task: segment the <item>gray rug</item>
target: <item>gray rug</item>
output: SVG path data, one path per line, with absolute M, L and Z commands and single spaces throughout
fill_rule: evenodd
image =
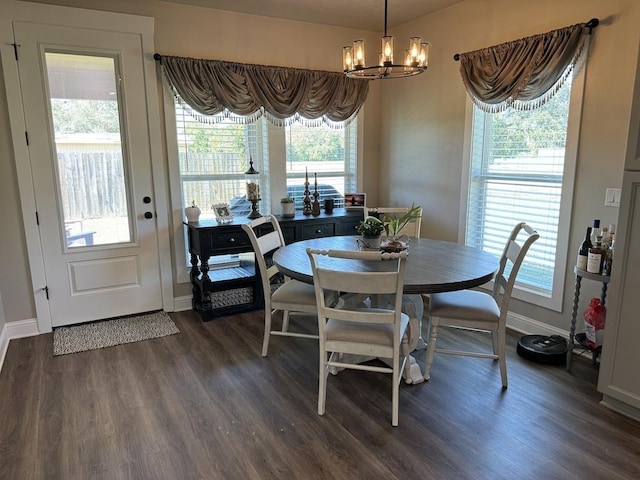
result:
M 179 330 L 167 313 L 161 311 L 141 315 L 131 316 L 67 327 L 58 327 L 53 330 L 53 352 L 54 356 L 96 349 L 177 334 Z

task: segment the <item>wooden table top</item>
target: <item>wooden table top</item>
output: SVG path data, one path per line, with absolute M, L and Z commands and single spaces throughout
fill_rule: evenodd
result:
M 405 284 L 404 293 L 409 294 L 425 294 L 466 289 L 482 285 L 492 280 L 499 266 L 499 259 L 494 255 L 475 248 L 455 243 L 423 238 L 411 238 L 405 273 Z M 358 248 L 356 240 L 359 236 L 333 236 L 301 241 L 290 244 L 274 252 L 273 261 L 284 274 L 292 278 L 309 283 L 313 283 L 311 267 L 305 248 L 324 249 L 353 250 Z M 363 270 L 370 270 L 372 263 L 363 266 Z M 331 259 L 338 266 L 340 259 Z M 385 261 L 375 265 L 385 265 Z

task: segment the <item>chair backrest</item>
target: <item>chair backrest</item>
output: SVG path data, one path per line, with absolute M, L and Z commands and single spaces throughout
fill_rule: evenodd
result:
M 265 299 L 265 310 L 270 308 L 271 279 L 280 272 L 276 266 L 267 262 L 270 253 L 285 245 L 283 234 L 278 221 L 274 216 L 269 215 L 260 217 L 242 225 L 242 229 L 246 232 L 251 242 L 253 249 L 256 254 L 256 261 L 258 265 Z M 266 224 L 270 224 L 273 230 L 259 236 L 257 229 Z M 269 228 L 265 225 L 264 229 L 265 231 Z
M 407 251 L 398 253 L 383 253 L 376 251 L 317 250 L 308 248 L 307 253 L 310 259 L 313 273 L 319 320 L 321 325 L 329 318 L 353 322 L 380 323 L 395 323 L 399 331 L 399 320 L 402 308 L 402 297 Z M 394 299 L 393 306 L 385 310 L 366 310 L 348 307 L 348 302 L 339 302 L 335 305 L 326 303 L 325 299 L 330 297 L 324 293 L 337 291 L 341 294 L 368 295 L 388 295 Z M 375 268 L 375 262 L 393 262 L 383 272 Z M 321 341 L 324 334 L 320 327 Z
M 494 280 L 493 292 L 493 296 L 500 306 L 501 313 L 501 317 L 506 317 L 513 288 L 521 265 L 530 247 L 540 236 L 534 229 L 524 222 L 519 222 L 513 229 L 507 241 L 501 257 L 499 269 Z M 524 230 L 524 236 L 520 243 L 518 243 L 518 237 Z M 510 265 L 510 269 L 506 270 L 508 265 Z
M 420 216 L 412 220 L 403 227 L 399 233 L 399 235 L 406 235 L 412 237 L 420 237 L 422 214 L 422 207 L 419 208 Z M 377 213 L 380 219 L 394 217 L 398 217 L 409 211 L 409 207 L 378 207 L 369 211 Z

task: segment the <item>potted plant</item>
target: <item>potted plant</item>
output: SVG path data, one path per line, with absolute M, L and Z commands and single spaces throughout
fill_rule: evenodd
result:
M 196 205 L 195 200 L 193 200 L 191 206 L 185 208 L 185 214 L 188 222 L 197 222 L 201 213 L 201 212 L 200 208 Z
M 290 218 L 295 216 L 295 203 L 293 198 L 287 195 L 280 199 L 281 209 L 281 213 L 282 217 Z
M 364 249 L 380 249 L 381 235 L 385 228 L 384 223 L 378 218 L 371 216 L 366 216 L 358 225 L 356 229 L 362 236 L 359 243 Z
M 407 211 L 407 212 L 397 217 L 383 217 L 383 222 L 385 234 L 387 238 L 387 242 L 384 246 L 385 250 L 394 251 L 402 250 L 406 248 L 406 243 L 401 240 L 400 231 L 410 222 L 421 217 L 423 207 L 412 204 L 412 205 Z

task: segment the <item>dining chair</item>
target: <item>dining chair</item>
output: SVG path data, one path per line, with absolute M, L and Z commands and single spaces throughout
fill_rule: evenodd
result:
M 279 285 L 273 282 L 274 278 L 280 273 L 276 265 L 271 264 L 271 253 L 286 244 L 278 221 L 273 215 L 260 217 L 242 225 L 251 242 L 259 269 L 264 297 L 264 310 L 265 314 L 264 323 L 264 333 L 262 349 L 262 356 L 267 357 L 270 335 L 310 338 L 317 339 L 319 335 L 301 333 L 289 331 L 289 318 L 291 312 L 312 314 L 315 322 L 316 303 L 314 286 L 300 281 L 284 277 L 284 282 Z M 277 310 L 282 310 L 283 316 L 281 330 L 272 330 L 272 316 Z
M 392 374 L 392 426 L 398 426 L 399 385 L 403 369 L 408 369 L 409 350 L 407 329 L 410 318 L 401 311 L 404 274 L 407 253 L 385 253 L 371 251 L 315 250 L 308 247 L 307 251 L 312 267 L 317 302 L 320 358 L 319 369 L 318 414 L 325 414 L 327 379 L 330 368 L 344 368 Z M 381 366 L 346 362 L 341 358 L 345 354 L 360 355 L 388 359 L 390 366 Z M 349 297 L 361 298 L 376 295 L 393 295 L 393 302 L 378 308 L 369 307 L 365 301 L 350 302 Z M 367 271 L 366 264 L 380 261 L 396 262 L 388 271 Z M 327 303 L 326 292 L 339 291 L 341 296 L 337 302 Z M 340 265 L 333 263 L 339 258 Z
M 430 371 L 436 352 L 447 354 L 497 359 L 499 363 L 503 390 L 507 388 L 507 376 L 505 352 L 506 334 L 506 320 L 511 296 L 518 272 L 526 254 L 532 244 L 539 238 L 539 234 L 523 221 L 514 227 L 505 245 L 491 293 L 474 290 L 465 290 L 431 294 L 429 300 L 428 344 L 426 353 L 425 380 L 430 380 Z M 493 349 L 491 353 L 436 349 L 436 341 L 439 327 L 448 327 L 486 332 L 491 332 Z M 522 239 L 519 244 L 518 237 L 522 230 Z
M 420 216 L 412 220 L 403 228 L 398 233 L 399 236 L 404 235 L 411 237 L 420 237 L 422 216 L 422 209 L 420 206 Z M 410 207 L 377 207 L 377 208 L 370 210 L 378 215 L 381 220 L 387 217 L 398 217 L 409 211 Z

